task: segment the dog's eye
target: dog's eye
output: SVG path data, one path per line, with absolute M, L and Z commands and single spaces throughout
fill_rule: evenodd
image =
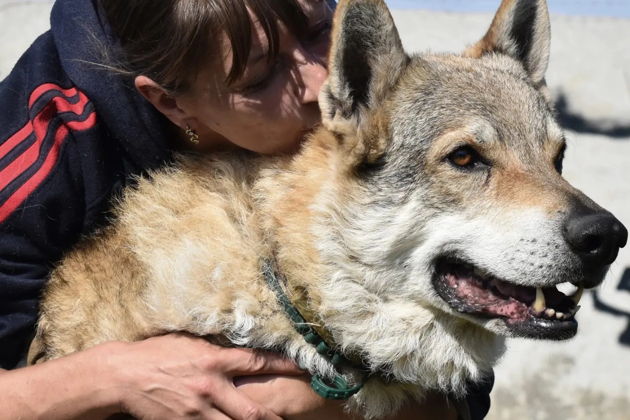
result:
M 447 156 L 447 160 L 453 165 L 459 168 L 471 169 L 482 163 L 481 159 L 479 155 L 472 147 L 468 146 L 463 146 L 458 148 L 452 152 Z

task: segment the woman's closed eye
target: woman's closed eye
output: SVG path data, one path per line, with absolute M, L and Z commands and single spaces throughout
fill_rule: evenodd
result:
M 283 72 L 284 68 L 291 66 L 287 58 L 280 52 L 271 63 L 267 63 L 258 71 L 250 77 L 245 77 L 241 86 L 234 87 L 235 92 L 245 96 L 255 96 L 264 92 Z M 316 24 L 306 32 L 301 42 L 303 47 L 318 61 L 324 58 L 327 53 L 332 27 L 332 21 L 329 19 L 324 19 Z
M 329 20 L 325 20 L 317 25 L 309 31 L 305 41 L 312 43 L 326 41 L 328 44 L 329 37 L 332 27 L 332 22 Z
M 283 61 L 281 57 L 276 57 L 273 63 L 269 64 L 264 72 L 261 72 L 260 76 L 252 78 L 252 80 L 246 82 L 243 87 L 237 88 L 236 91 L 244 95 L 251 95 L 259 92 L 267 88 L 279 74 L 282 71 Z

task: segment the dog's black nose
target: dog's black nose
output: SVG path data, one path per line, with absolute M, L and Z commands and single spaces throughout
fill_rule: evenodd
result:
M 573 251 L 578 254 L 587 267 L 594 269 L 611 264 L 616 258 L 620 248 L 625 247 L 628 237 L 628 232 L 622 223 L 609 213 L 605 212 L 600 212 L 583 215 L 575 215 L 569 218 L 565 223 L 563 232 L 565 239 Z

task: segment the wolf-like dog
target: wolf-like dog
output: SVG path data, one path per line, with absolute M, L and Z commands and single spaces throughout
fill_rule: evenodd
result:
M 382 0 L 341 0 L 335 13 L 328 77 L 320 96 L 323 124 L 305 142 L 297 156 L 272 158 L 239 153 L 179 157 L 176 164 L 142 179 L 117 204 L 113 224 L 79 244 L 53 273 L 44 295 L 33 353 L 46 361 L 110 340 L 136 340 L 171 331 L 226 337 L 234 345 L 279 350 L 325 381 L 343 377 L 352 386 L 369 375 L 362 389 L 348 399 L 347 407 L 370 419 L 395 412 L 409 398 L 421 399 L 428 389 L 463 395 L 467 381 L 483 378 L 504 351 L 504 336 L 565 340 L 577 333 L 575 314 L 581 290 L 598 285 L 628 238 L 625 226 L 561 177 L 565 138 L 554 116 L 544 78 L 549 56 L 550 28 L 545 0 L 504 0 L 485 36 L 460 54 L 405 54 L 391 15 Z M 278 297 L 283 293 L 329 349 L 323 352 L 306 341 Z M 577 286 L 576 296 L 565 296 L 555 286 L 568 281 Z M 328 356 L 335 352 L 363 366 L 337 364 Z M 281 294 L 268 283 L 269 266 L 276 275 Z

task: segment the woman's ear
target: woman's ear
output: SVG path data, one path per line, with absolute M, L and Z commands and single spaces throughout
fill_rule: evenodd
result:
M 139 93 L 161 113 L 167 117 L 172 123 L 185 130 L 187 125 L 186 122 L 189 118 L 185 111 L 180 108 L 175 97 L 170 94 L 161 86 L 147 76 L 141 75 L 135 78 L 134 82 L 135 86 Z

